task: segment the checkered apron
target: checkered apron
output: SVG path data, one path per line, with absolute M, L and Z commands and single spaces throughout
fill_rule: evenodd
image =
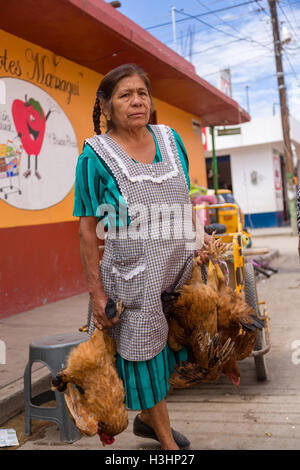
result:
M 152 164 L 135 163 L 109 135 L 94 136 L 86 141 L 105 162 L 115 176 L 123 198 L 126 201 L 131 222 L 128 227 L 119 228 L 115 237 L 112 230 L 108 230 L 101 266 L 101 277 L 104 289 L 107 295 L 115 300 L 120 299 L 124 303 L 125 309 L 118 324 L 107 332 L 116 340 L 118 352 L 122 358 L 132 361 L 142 361 L 150 359 L 160 353 L 167 343 L 168 331 L 168 324 L 162 309 L 161 296 L 162 292 L 177 289 L 190 278 L 194 259 L 194 241 L 190 232 L 187 238 L 183 230 L 176 232 L 179 225 L 174 212 L 168 213 L 169 229 L 164 226 L 165 215 L 153 217 L 157 212 L 157 207 L 164 203 L 163 210 L 169 207 L 176 207 L 191 227 L 191 209 L 188 186 L 171 129 L 163 125 L 152 125 L 151 128 L 157 140 L 163 161 Z

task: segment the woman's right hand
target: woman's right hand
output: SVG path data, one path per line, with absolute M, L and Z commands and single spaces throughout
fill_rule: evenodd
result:
M 116 318 L 108 319 L 105 313 L 105 309 L 108 299 L 107 295 L 103 292 L 91 293 L 92 309 L 95 327 L 100 330 L 104 328 L 113 328 L 120 319 Z

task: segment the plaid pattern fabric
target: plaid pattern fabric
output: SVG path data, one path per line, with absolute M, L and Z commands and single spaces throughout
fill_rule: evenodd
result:
M 120 321 L 109 333 L 116 341 L 118 352 L 123 359 L 134 361 L 142 361 L 150 359 L 160 353 L 167 343 L 168 325 L 162 309 L 161 293 L 167 290 L 173 290 L 186 283 L 191 274 L 194 260 L 194 252 L 183 237 L 177 239 L 171 230 L 171 239 L 165 239 L 162 225 L 153 230 L 148 217 L 143 228 L 147 231 L 150 237 L 136 239 L 126 238 L 122 228 L 118 232 L 119 238 L 115 239 L 108 233 L 101 265 L 101 278 L 106 294 L 116 300 L 122 300 L 125 308 Z M 135 204 L 141 204 L 148 209 L 148 216 L 154 204 L 178 205 L 183 210 L 184 205 L 189 204 L 189 190 L 171 129 L 163 125 L 151 126 L 157 139 L 163 160 L 154 164 L 135 163 L 109 135 L 97 136 L 86 141 L 110 168 L 117 180 L 123 197 L 127 203 L 131 222 L 129 228 L 133 228 L 138 215 L 135 209 Z

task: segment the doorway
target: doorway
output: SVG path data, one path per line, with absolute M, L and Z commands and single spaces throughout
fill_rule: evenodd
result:
M 219 189 L 227 189 L 232 191 L 231 165 L 230 160 L 230 155 L 223 156 L 217 156 L 218 180 L 218 185 Z M 206 159 L 207 183 L 209 189 L 214 189 L 213 184 L 212 160 L 212 159 L 211 157 Z
M 283 155 L 280 155 L 280 166 L 281 172 L 282 188 L 283 208 L 283 219 L 280 224 L 281 225 L 289 225 L 290 221 L 289 213 L 288 200 L 287 191 L 286 180 L 285 176 L 286 172 L 285 167 L 285 163 Z

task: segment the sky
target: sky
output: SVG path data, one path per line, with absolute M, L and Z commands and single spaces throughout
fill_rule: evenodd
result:
M 197 74 L 217 87 L 218 70 L 230 67 L 232 87 L 232 97 L 245 109 L 250 112 L 252 119 L 266 116 L 279 115 L 280 110 L 274 54 L 273 39 L 268 1 L 264 0 L 121 0 L 120 12 L 142 27 L 173 50 L 175 49 L 171 19 L 171 7 L 175 6 L 176 32 L 176 51 L 194 65 Z M 291 41 L 283 47 L 283 66 L 287 91 L 289 112 L 300 121 L 300 0 L 280 0 L 277 7 L 279 21 L 281 28 L 286 28 L 290 33 Z M 198 19 L 189 17 L 199 15 Z

